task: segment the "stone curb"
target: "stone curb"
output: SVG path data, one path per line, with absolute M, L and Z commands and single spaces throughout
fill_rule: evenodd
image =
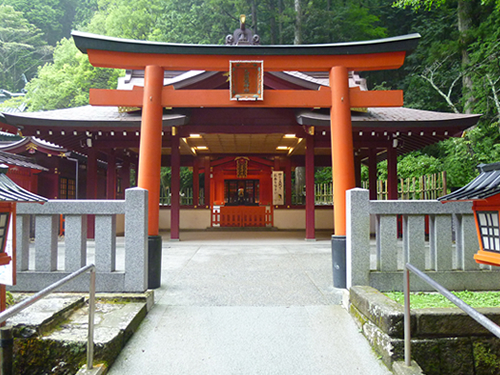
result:
M 392 370 L 395 375 L 423 375 L 422 369 L 420 367 L 415 361 L 411 361 L 411 366 L 407 367 L 403 361 L 398 361 L 393 363 Z
M 103 375 L 107 373 L 107 368 L 104 364 L 100 364 L 98 365 L 94 365 L 93 369 L 88 370 L 86 365 L 85 365 L 78 371 L 76 375 Z

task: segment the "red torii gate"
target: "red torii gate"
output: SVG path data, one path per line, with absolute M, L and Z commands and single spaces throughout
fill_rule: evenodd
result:
M 90 101 L 91 105 L 142 107 L 142 116 L 139 161 L 138 186 L 149 190 L 149 236 L 159 236 L 159 194 L 161 161 L 162 115 L 163 107 L 198 108 L 218 107 L 249 108 L 265 107 L 298 108 L 330 108 L 331 120 L 332 171 L 334 184 L 334 234 L 343 237 L 346 233 L 346 220 L 345 192 L 355 186 L 355 181 L 351 111 L 351 107 L 398 107 L 403 105 L 403 91 L 363 91 L 349 88 L 348 71 L 359 71 L 397 69 L 403 64 L 407 53 L 416 47 L 420 34 L 415 34 L 372 41 L 334 44 L 287 46 L 249 46 L 189 45 L 147 42 L 114 38 L 73 31 L 73 37 L 78 48 L 89 56 L 90 63 L 97 67 L 145 70 L 144 88 L 136 87 L 132 90 L 90 90 Z M 229 71 L 230 61 L 262 60 L 265 71 L 329 71 L 330 87 L 316 91 L 296 90 L 264 90 L 263 100 L 253 101 L 233 101 L 227 90 L 174 90 L 172 86 L 164 86 L 164 70 L 182 70 Z M 179 239 L 179 179 L 172 179 L 171 239 Z M 179 174 L 179 138 L 174 127 L 172 133 L 172 177 Z M 314 206 L 314 196 L 307 195 L 306 199 L 311 199 Z M 306 215 L 315 215 L 307 211 Z

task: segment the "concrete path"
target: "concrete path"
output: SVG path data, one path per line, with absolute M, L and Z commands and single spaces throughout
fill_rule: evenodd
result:
M 321 375 L 326 374 L 391 374 L 377 358 L 345 310 L 339 305 L 342 291 L 332 288 L 331 261 L 329 235 L 319 233 L 317 242 L 304 242 L 303 232 L 181 232 L 181 242 L 169 242 L 166 236 L 163 243 L 162 286 L 154 292 L 156 304 L 110 370 L 110 375 L 143 374 L 203 375 L 249 374 Z

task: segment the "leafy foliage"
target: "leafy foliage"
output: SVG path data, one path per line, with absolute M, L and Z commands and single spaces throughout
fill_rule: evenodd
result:
M 424 175 L 434 174 L 443 171 L 443 166 L 441 161 L 435 157 L 419 151 L 415 151 L 407 155 L 398 158 L 398 177 L 403 179 L 423 176 Z M 383 161 L 378 164 L 378 179 L 384 180 L 387 179 L 387 161 Z M 368 179 L 367 173 L 365 178 Z
M 29 23 L 23 16 L 21 12 L 15 11 L 13 7 L 5 5 L 0 5 L 0 88 L 6 89 L 10 91 L 18 91 L 24 86 L 23 73 L 28 79 L 32 77 L 41 61 L 47 61 L 50 57 L 52 50 L 42 39 L 42 35 L 39 29 Z
M 65 37 L 69 37 L 75 15 L 77 9 L 81 9 L 82 5 L 79 0 L 3 0 L 4 5 L 10 5 L 16 10 L 22 12 L 29 23 L 35 26 L 43 32 L 44 38 L 49 45 L 55 46 L 58 41 Z
M 117 79 L 121 72 L 117 70 L 96 68 L 90 65 L 87 56 L 78 51 L 72 40 L 67 39 L 63 39 L 58 44 L 54 52 L 54 63 L 47 64 L 40 68 L 38 72 L 38 77 L 29 82 L 26 87 L 27 91 L 27 102 L 30 111 L 45 110 L 77 106 L 88 105 L 90 88 L 105 88 L 116 87 Z

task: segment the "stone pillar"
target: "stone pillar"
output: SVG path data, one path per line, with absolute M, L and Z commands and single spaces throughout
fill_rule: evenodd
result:
M 306 134 L 306 158 L 305 162 L 306 166 L 305 168 L 306 176 L 306 240 L 315 240 L 315 202 L 314 179 L 314 135 Z

